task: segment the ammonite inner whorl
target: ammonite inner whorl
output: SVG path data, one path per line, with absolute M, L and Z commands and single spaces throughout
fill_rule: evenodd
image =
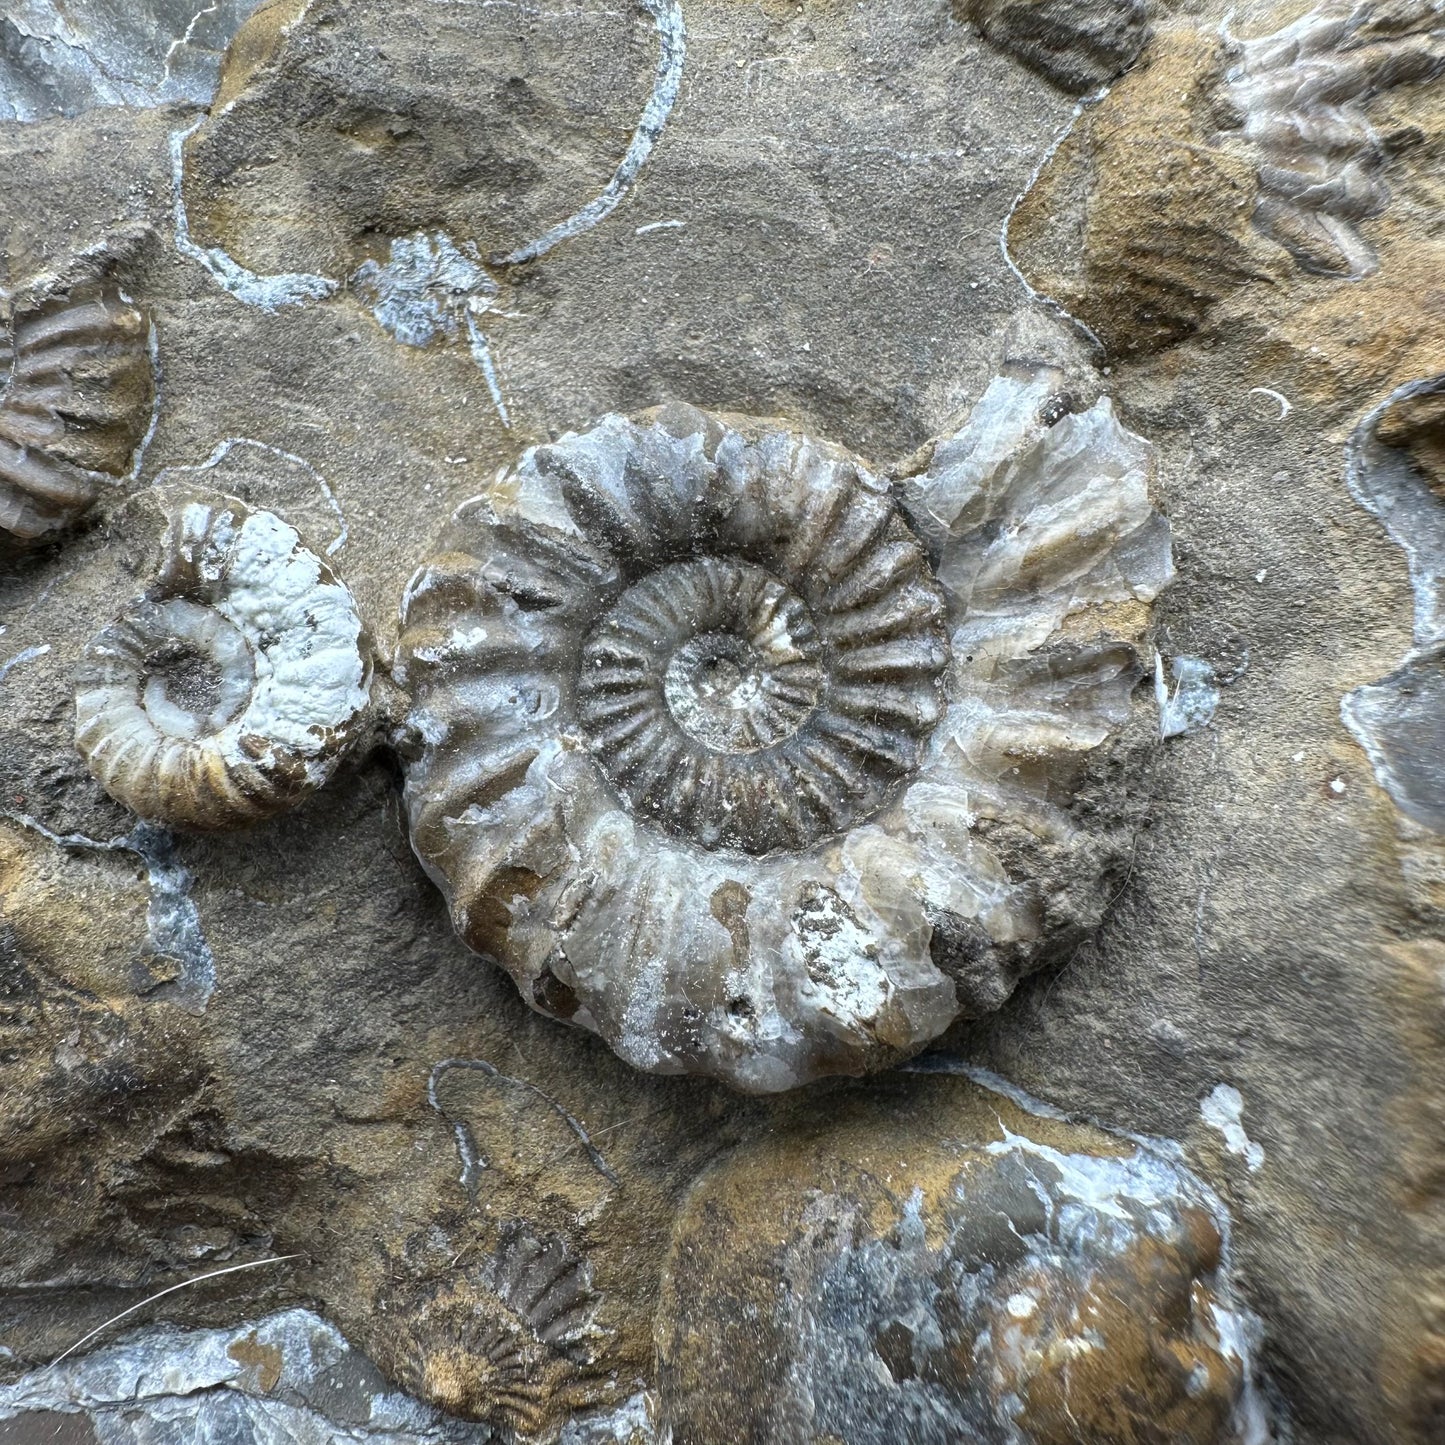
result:
M 406 794 L 414 845 L 469 945 L 502 961 L 534 1007 L 599 1032 L 631 1064 L 654 1071 L 711 1073 L 749 1090 L 783 1089 L 825 1073 L 858 1073 L 906 1058 L 961 1014 L 993 1009 L 1070 925 L 1056 897 L 1091 901 L 1110 850 L 1076 831 L 1067 811 L 1083 755 L 1111 740 L 1127 718 L 1138 667 L 1129 644 L 1063 622 L 1098 601 L 1148 598 L 1167 575 L 1168 536 L 1147 502 L 1147 448 L 1119 428 L 1106 404 L 1048 427 L 1064 410 L 1039 387 L 1014 382 L 1013 408 L 980 410 L 1015 431 L 976 443 L 990 467 L 944 469 L 904 484 L 903 502 L 852 455 L 774 423 L 718 417 L 676 404 L 637 420 L 610 415 L 590 431 L 531 451 L 487 493 L 458 509 L 438 554 L 413 577 L 404 599 L 398 675 L 413 696 Z M 956 437 L 938 448 L 942 458 L 975 446 Z M 1009 862 L 989 839 L 1007 837 Z
M 938 685 L 947 653 L 942 595 L 928 577 L 922 551 L 895 520 L 843 564 L 843 574 L 810 575 L 807 559 L 799 576 L 781 577 L 741 557 L 706 556 L 661 567 L 625 590 L 583 643 L 577 686 L 579 719 L 604 772 L 637 813 L 708 848 L 733 847 L 753 854 L 806 847 L 876 810 L 896 781 L 916 765 L 920 743 L 943 710 Z M 839 588 L 836 583 L 861 567 L 874 576 L 868 587 Z M 892 553 L 885 564 L 875 557 L 881 547 Z

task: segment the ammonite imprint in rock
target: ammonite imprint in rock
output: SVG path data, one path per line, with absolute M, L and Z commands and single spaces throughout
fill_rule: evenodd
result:
M 918 526 L 855 457 L 771 423 L 716 417 L 677 404 L 636 420 L 610 416 L 588 433 L 532 450 L 488 493 L 459 508 L 439 554 L 411 580 L 403 606 L 400 676 L 413 695 L 407 793 L 414 844 L 470 945 L 502 960 L 534 1007 L 593 1029 L 641 1069 L 713 1074 L 750 1090 L 781 1090 L 818 1075 L 881 1068 L 915 1051 L 959 1016 L 998 1007 L 1020 974 L 1098 918 L 1101 880 L 1122 845 L 1117 818 L 1095 803 L 1086 838 L 1068 812 L 1082 754 L 1100 753 L 1125 721 L 1137 669 L 1133 648 L 1074 615 L 1098 603 L 1148 600 L 1168 575 L 1168 533 L 1147 502 L 1148 447 L 1119 428 L 1107 403 L 1059 422 L 1047 378 L 997 383 L 967 431 L 938 449 L 947 464 L 903 485 L 925 525 Z

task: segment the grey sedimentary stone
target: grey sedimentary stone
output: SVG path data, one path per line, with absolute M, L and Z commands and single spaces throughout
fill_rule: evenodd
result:
M 34 121 L 56 116 L 72 116 L 96 106 L 147 106 L 180 101 L 207 104 L 213 93 L 224 50 L 233 34 L 263 0 L 216 0 L 204 6 L 192 0 L 150 0 L 132 5 L 100 0 L 20 0 L 0 20 L 0 120 Z
M 196 1330 L 155 1327 L 0 1387 L 0 1430 L 31 1431 L 30 1440 L 61 1438 L 67 1424 L 76 1438 L 104 1445 L 299 1445 L 335 1445 L 339 1440 L 369 1445 L 490 1445 L 496 1436 L 485 1427 L 446 1419 L 440 1412 L 395 1390 L 331 1325 L 310 1311 L 294 1308 L 228 1329 Z
M 683 1194 L 728 1149 L 801 1136 L 839 1107 L 837 1082 L 766 1100 L 630 1068 L 600 1040 L 532 1012 L 507 977 L 469 953 L 410 846 L 394 750 L 363 751 L 299 807 L 242 838 L 141 834 L 73 751 L 72 670 L 88 640 L 152 582 L 129 518 L 182 478 L 280 516 L 336 563 L 385 656 L 396 648 L 396 599 L 458 504 L 489 490 L 526 450 L 681 397 L 706 410 L 772 418 L 854 454 L 898 496 L 931 474 L 931 439 L 955 436 L 997 377 L 1025 385 L 1007 323 L 1022 309 L 1085 322 L 1046 419 L 1075 429 L 1106 390 L 1118 426 L 1151 442 L 1177 577 L 1153 607 L 1160 657 L 1202 660 L 1220 688 L 1212 721 L 1162 741 L 1147 694 L 1138 698 L 1152 761 L 1081 787 L 1074 821 L 1091 829 L 1131 795 L 1145 821 L 1088 894 L 1101 930 L 946 1041 L 1067 1109 L 1180 1146 L 1230 1212 L 1233 1281 L 1265 1328 L 1259 1354 L 1303 1445 L 1435 1445 L 1445 1374 L 1445 1188 L 1440 1180 L 1445 872 L 1438 832 L 1404 813 L 1340 714 L 1343 699 L 1396 674 L 1418 643 L 1408 554 L 1349 486 L 1348 439 L 1383 400 L 1445 369 L 1430 309 L 1440 284 L 1445 113 L 1439 84 L 1384 85 L 1357 103 L 1379 138 L 1386 209 L 1350 221 L 1378 264 L 1357 279 L 1311 273 L 1253 223 L 1261 156 L 1220 109 L 1230 55 L 1223 0 L 1153 10 L 1151 40 L 1099 103 L 1084 108 L 933 0 L 798 6 L 725 0 L 387 5 L 321 0 L 259 12 L 235 38 L 214 109 L 97 105 L 0 127 L 0 282 L 17 314 L 112 283 L 155 320 L 160 400 L 150 444 L 103 481 L 80 524 L 0 562 L 0 1338 L 4 1379 L 27 1376 L 116 1312 L 209 1269 L 299 1251 L 303 1258 L 166 1294 L 136 1319 L 209 1332 L 305 1304 L 388 1373 L 441 1393 L 429 1302 L 512 1293 L 490 1262 L 511 1227 L 585 1262 L 597 1297 L 588 1359 L 546 1354 L 540 1434 L 643 1436 L 666 1251 Z M 1253 2 L 1236 8 L 1229 34 L 1269 37 L 1296 17 Z M 1143 619 L 1104 603 L 1076 621 L 1077 645 Z M 936 1144 L 969 1124 L 943 1105 L 919 1114 Z M 478 1422 L 506 1414 L 500 1396 L 447 1395 Z M 587 223 L 530 260 L 508 260 L 580 215 Z M 1420 10 L 1380 6 L 1406 33 Z

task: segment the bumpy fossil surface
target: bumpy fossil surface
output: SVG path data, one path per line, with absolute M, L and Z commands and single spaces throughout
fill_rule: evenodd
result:
M 371 662 L 367 638 L 349 590 L 275 513 L 251 510 L 235 499 L 195 497 L 176 506 L 165 539 L 160 577 L 147 594 L 90 640 L 76 675 L 76 743 L 107 792 L 144 818 L 196 831 L 246 825 L 292 807 L 327 779 L 358 734 L 367 709 Z
M 1160 28 L 1137 66 L 1117 82 L 1098 106 L 1082 112 L 1009 219 L 1008 239 L 1023 274 L 1092 332 L 1112 356 L 1148 354 L 1175 344 L 1201 327 L 1219 301 L 1267 274 L 1274 249 L 1253 231 L 1247 220 L 1258 191 L 1253 160 L 1218 147 L 1217 88 L 1224 65 L 1219 37 L 1212 31 L 1172 25 Z
M 16 316 L 0 339 L 0 530 L 28 541 L 42 538 L 67 525 L 91 506 L 106 478 L 124 473 L 151 420 L 152 374 L 145 317 L 114 290 L 63 300 Z
M 1236 61 L 1226 77 L 1225 96 L 1242 135 L 1258 156 L 1260 194 L 1252 216 L 1259 230 L 1288 249 L 1307 271 L 1358 278 L 1377 268 L 1375 250 L 1358 230 L 1358 222 L 1384 209 L 1390 193 L 1381 175 L 1387 151 L 1362 107 L 1370 98 L 1394 86 L 1427 81 L 1445 71 L 1445 7 L 1436 0 L 1381 4 L 1324 3 L 1272 35 L 1234 42 Z
M 1139 54 L 1147 36 L 1148 6 L 1139 0 L 1025 0 L 960 0 L 956 7 L 979 28 L 984 37 L 1065 90 L 1075 93 L 1086 92 L 1114 78 Z
M 1119 427 L 1106 400 L 1081 415 L 1062 414 L 1057 375 L 1047 368 L 995 383 L 962 433 L 938 445 L 929 471 L 902 483 L 902 503 L 852 455 L 773 423 L 717 416 L 676 404 L 532 450 L 488 492 L 459 508 L 438 554 L 411 579 L 404 601 L 399 677 L 414 694 L 407 794 L 414 848 L 449 898 L 457 927 L 471 947 L 499 957 L 534 1007 L 597 1031 L 637 1068 L 714 1074 L 748 1090 L 780 1090 L 825 1073 L 869 1071 L 914 1052 L 958 1016 L 997 1008 L 1020 974 L 1099 917 L 1098 888 L 1124 832 L 1102 816 L 1080 826 L 1070 806 L 1086 762 L 1125 726 L 1138 670 L 1132 645 L 1105 632 L 1102 604 L 1132 604 L 1134 628 L 1170 572 L 1168 530 L 1148 503 L 1149 447 Z
M 773 1136 L 728 1157 L 700 1179 L 681 1208 L 669 1255 L 658 1323 L 661 1413 L 674 1438 L 698 1445 L 834 1440 L 843 1445 L 956 1445 L 1263 1445 L 1269 1438 L 1253 1381 L 1255 1324 L 1238 1303 L 1225 1254 L 1226 1221 L 1217 1196 L 1154 1141 L 1109 1139 L 1087 1128 L 1030 1116 L 998 1096 L 959 1094 L 950 1080 L 889 1082 L 865 1104 L 844 1095 L 812 1132 Z M 948 1139 L 930 1135 L 928 1121 L 951 1109 Z M 881 1116 L 891 1123 L 885 1144 L 862 1123 Z
M 1389 203 L 1349 225 L 1378 260 L 1373 274 L 1313 273 L 1254 222 L 1266 157 L 1227 105 L 1238 52 L 1331 0 L 886 0 L 422 0 L 23 0 L 0 15 L 0 328 L 114 285 L 152 317 L 155 391 L 142 439 L 79 520 L 0 561 L 0 1439 L 226 1445 L 363 1438 L 388 1445 L 701 1445 L 790 1432 L 814 1445 L 894 1445 L 907 1428 L 998 1445 L 1223 1445 L 1254 1361 L 1283 1445 L 1440 1445 L 1445 1398 L 1445 851 L 1439 733 L 1445 666 L 1432 606 L 1440 496 L 1445 85 L 1372 79 L 1353 100 L 1279 96 L 1271 114 L 1317 116 L 1334 103 L 1369 122 Z M 596 750 L 575 688 L 538 724 L 631 833 L 604 877 L 590 836 L 510 795 L 458 790 L 451 879 L 485 830 L 503 861 L 479 929 L 524 981 L 466 947 L 409 839 L 403 760 L 365 746 L 305 803 L 252 829 L 202 835 L 138 819 L 103 791 L 74 745 L 72 676 L 85 644 L 157 575 L 130 528 L 170 486 L 198 486 L 284 518 L 345 580 L 392 666 L 397 599 L 454 511 L 545 444 L 674 398 L 762 417 L 876 463 L 946 610 L 938 721 L 899 734 L 918 762 L 806 846 L 699 842 L 718 811 L 668 821 Z M 816 907 L 804 932 L 839 982 L 934 968 L 953 992 L 925 1023 L 971 1008 L 909 1066 L 765 1095 L 631 1067 L 601 1036 L 530 1008 L 534 978 L 555 1015 L 577 1006 L 646 1041 L 701 1025 L 664 1064 L 694 1069 L 730 1025 L 728 1068 L 786 1078 L 888 1058 L 867 1036 L 884 1003 L 858 995 L 858 1026 L 778 943 L 792 926 L 764 910 L 815 863 L 859 921 Z M 1114 1136 L 952 1095 L 916 1073 L 944 1056 L 980 1065 Z M 531 696 L 512 664 L 451 672 L 403 656 L 436 719 L 490 690 Z M 583 649 L 639 575 L 532 654 L 545 677 L 580 678 Z M 1152 604 L 1146 552 L 1137 471 L 1169 519 L 1179 574 Z M 1382 55 L 1428 43 L 1425 0 L 1380 0 L 1372 12 Z M 590 914 L 567 912 L 562 889 L 581 877 L 614 886 L 643 943 Z M 1003 338 L 1046 316 L 1092 329 L 1104 348 L 1085 357 Z M 738 733 L 665 681 L 649 730 L 682 714 L 723 742 Z M 923 775 L 951 762 L 967 806 L 923 815 Z M 692 933 L 621 897 L 630 858 Z M 832 676 L 785 604 L 803 692 Z M 454 550 L 498 572 L 491 528 L 473 519 Z M 766 693 L 744 724 L 788 728 L 802 704 Z M 748 999 L 776 1000 L 777 1044 L 746 1035 Z M 433 632 L 500 625 L 464 597 Z M 538 767 L 539 795 L 565 811 L 583 789 Z M 999 906 L 975 916 L 958 878 L 996 881 Z M 1053 670 L 1114 638 L 1089 683 Z M 1140 590 L 1088 566 L 1092 536 Z M 1311 73 L 1304 53 L 1266 72 L 1281 88 Z M 666 565 L 765 563 L 713 548 Z M 1128 691 L 1135 649 L 1166 686 Z M 1348 73 L 1374 44 L 1317 51 Z M 804 1157 L 856 1105 L 856 1132 Z M 538 636 L 548 611 L 522 595 L 516 616 Z M 459 725 L 434 758 L 479 752 Z M 1110 79 L 1142 11 L 1144 46 Z M 1036 528 L 1038 564 L 1004 575 Z M 1226 1338 L 1254 1310 L 1264 1336 Z

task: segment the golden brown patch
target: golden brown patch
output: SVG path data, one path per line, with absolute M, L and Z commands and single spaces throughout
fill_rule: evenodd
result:
M 278 1346 L 260 1343 L 256 1332 L 252 1331 L 249 1335 L 228 1347 L 227 1355 L 242 1365 L 255 1370 L 257 1385 L 263 1393 L 269 1393 L 279 1381 L 285 1359 Z
M 1438 1263 L 1438 1242 L 1445 1230 L 1445 943 L 1430 938 L 1395 945 L 1390 954 L 1397 968 L 1398 1020 L 1404 1051 L 1415 1066 L 1413 1082 L 1391 1110 L 1404 1143 L 1397 1199 L 1420 1247 L 1417 1261 L 1401 1261 L 1400 1285 L 1387 1316 L 1391 1324 L 1381 1342 L 1380 1374 L 1389 1406 L 1403 1439 L 1434 1440 L 1445 1438 L 1445 1276 Z
M 1016 211 L 1010 230 L 1011 249 L 1032 284 L 1089 325 L 1115 356 L 1150 352 L 1173 344 L 1197 330 L 1219 299 L 1269 271 L 1270 252 L 1250 234 L 1249 219 L 1257 187 L 1251 163 L 1211 144 L 1210 92 L 1223 62 L 1217 35 L 1177 26 L 1160 30 L 1140 67 L 1122 79 L 1096 111 L 1087 113 Z M 1070 233 L 1059 217 L 1082 213 L 1082 234 Z
M 222 111 L 244 90 L 258 70 L 268 62 L 278 49 L 286 31 L 306 10 L 309 0 L 266 0 L 239 29 L 227 47 L 212 108 L 214 114 Z
M 1082 1439 L 1120 1445 L 1211 1445 L 1224 1438 L 1231 1404 L 1241 1386 L 1237 1363 L 1220 1352 L 1217 1341 L 1198 1337 L 1190 1322 L 1208 1318 L 1208 1291 L 1194 1280 L 1205 1261 L 1144 1236 L 1106 1271 L 1094 1275 L 1085 1289 L 1074 1292 L 1063 1278 L 1042 1268 L 1012 1282 L 1015 1288 L 1038 1299 L 1037 1309 L 1025 1320 L 1009 1319 L 1004 1309 L 993 1324 L 996 1353 L 1017 1367 L 1000 1388 L 1025 1402 L 1021 1420 L 1038 1445 L 1073 1445 Z M 1205 1219 L 1213 1256 L 1217 1259 L 1218 1237 Z M 1011 1350 L 997 1349 L 1009 1337 Z
M 486 890 L 471 903 L 466 913 L 467 925 L 464 936 L 468 946 L 481 953 L 496 956 L 504 949 L 506 935 L 511 926 L 515 899 L 533 900 L 547 881 L 542 876 L 530 870 L 517 867 L 506 867 L 497 870 L 488 880 Z
M 726 930 L 732 940 L 735 964 L 740 968 L 746 963 L 750 950 L 750 937 L 746 915 L 751 896 L 747 888 L 735 880 L 727 879 L 715 889 L 710 898 L 710 910 L 713 916 Z

